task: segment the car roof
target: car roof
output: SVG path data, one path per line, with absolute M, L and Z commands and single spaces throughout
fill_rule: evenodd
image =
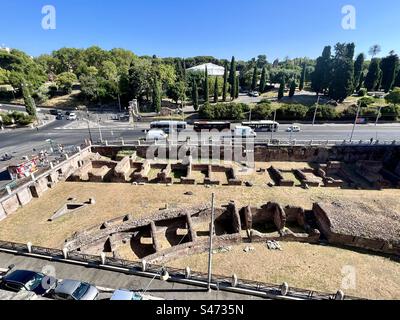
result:
M 38 274 L 40 275 L 42 274 L 33 271 L 25 270 L 18 270 L 6 275 L 3 279 L 6 281 L 10 281 L 15 282 L 24 283 L 24 284 L 30 281 L 35 276 Z
M 55 293 L 61 293 L 65 294 L 72 295 L 81 284 L 82 282 L 76 280 L 72 280 L 66 279 L 67 280 L 63 280 L 60 282 L 59 283 L 55 289 Z

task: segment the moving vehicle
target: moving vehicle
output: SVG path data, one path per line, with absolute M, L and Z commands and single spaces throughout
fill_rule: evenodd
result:
M 233 131 L 233 136 L 236 137 L 254 138 L 257 136 L 253 129 L 247 126 L 237 126 Z
M 293 125 L 289 127 L 286 131 L 287 132 L 293 132 L 291 133 L 301 132 L 301 128 L 300 127 L 296 125 Z
M 165 299 L 155 297 L 148 295 L 142 294 L 140 293 L 127 290 L 120 289 L 115 291 L 110 299 L 112 301 L 130 301 L 137 300 L 135 301 L 142 300 L 163 300 Z
M 92 285 L 88 283 L 74 280 L 62 280 L 58 284 L 54 290 L 53 297 L 59 300 L 85 300 L 87 301 L 92 300 L 96 300 L 99 294 L 98 289 Z
M 187 129 L 187 122 L 181 121 L 157 121 L 155 122 L 151 122 L 150 127 L 152 129 L 159 129 L 163 131 L 168 134 L 172 132 L 179 132 Z
M 222 131 L 226 130 L 230 130 L 231 124 L 230 122 L 214 122 L 204 121 L 200 121 L 198 122 L 194 122 L 194 131 L 199 132 L 200 132 L 203 130 L 209 130 L 207 131 L 215 130 Z
M 279 128 L 279 123 L 277 122 L 272 121 L 268 120 L 261 120 L 263 121 L 259 121 L 243 122 L 242 124 L 243 126 L 247 126 L 251 128 L 256 132 L 277 132 Z
M 77 120 L 77 115 L 74 113 L 73 112 L 69 113 L 69 115 L 67 116 L 67 120 L 68 120 L 72 121 Z
M 44 295 L 54 288 L 57 282 L 55 278 L 50 276 L 46 276 L 45 274 L 27 270 L 16 270 L 1 277 L 0 289 L 6 290 L 14 292 L 18 292 L 22 290 L 32 292 L 40 296 Z
M 255 91 L 252 91 L 247 94 L 251 97 L 259 97 L 260 96 L 259 92 Z
M 147 141 L 151 141 L 166 140 L 168 136 L 163 130 L 155 129 L 151 129 L 153 130 L 148 131 L 146 135 L 146 139 Z

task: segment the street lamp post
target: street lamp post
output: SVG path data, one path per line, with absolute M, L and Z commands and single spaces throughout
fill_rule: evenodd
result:
M 273 134 L 275 130 L 275 127 L 277 131 L 278 127 L 276 125 L 277 109 L 275 109 L 274 114 L 273 126 L 271 130 L 271 141 L 273 138 Z
M 318 94 L 317 104 L 316 102 L 315 110 L 313 118 L 312 126 L 314 126 L 317 114 L 317 112 L 319 105 L 320 97 Z
M 360 101 L 359 103 L 358 101 L 357 113 L 356 111 L 356 116 L 352 131 L 351 133 L 350 142 L 352 142 L 354 134 L 355 129 L 357 124 L 360 111 L 361 105 Z
M 214 218 L 215 212 L 214 205 L 215 199 L 215 195 L 213 192 L 212 197 L 211 216 L 210 230 L 209 245 L 209 252 L 208 271 L 208 284 L 207 288 L 209 293 L 211 291 L 212 271 L 212 263 L 213 245 L 214 225 Z
M 103 142 L 103 138 L 101 129 L 99 116 L 97 116 L 98 124 L 99 133 L 100 137 L 100 141 Z
M 380 106 L 378 112 L 375 124 L 376 130 L 376 140 L 378 140 L 378 130 L 377 126 L 380 118 L 381 117 L 381 113 L 383 106 Z

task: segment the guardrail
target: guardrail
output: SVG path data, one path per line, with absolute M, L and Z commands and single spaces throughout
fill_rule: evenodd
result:
M 127 273 L 138 276 L 156 278 L 160 278 L 163 273 L 167 271 L 169 275 L 168 281 L 188 284 L 194 286 L 206 287 L 208 283 L 208 275 L 201 272 L 190 271 L 188 275 L 188 269 L 172 268 L 135 261 L 130 261 L 102 256 L 97 256 L 75 252 L 68 252 L 63 250 L 34 246 L 30 244 L 24 244 L 4 241 L 0 241 L 0 252 L 15 254 L 68 263 L 83 264 L 92 268 L 106 269 L 114 271 Z M 270 284 L 257 281 L 240 279 L 233 277 L 217 275 L 212 275 L 211 287 L 215 290 L 228 291 L 274 299 L 299 300 L 363 300 L 360 298 L 344 295 L 340 292 L 333 294 L 279 285 Z

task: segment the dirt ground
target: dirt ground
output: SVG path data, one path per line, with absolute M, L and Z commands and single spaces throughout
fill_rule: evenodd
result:
M 283 251 L 274 251 L 268 250 L 265 244 L 249 245 L 256 250 L 247 253 L 243 251 L 249 244 L 243 244 L 232 248 L 230 252 L 213 254 L 213 274 L 230 275 L 235 273 L 240 278 L 278 284 L 285 282 L 294 287 L 334 293 L 341 288 L 348 295 L 371 299 L 400 299 L 400 264 L 387 258 L 360 253 L 335 247 L 297 243 L 280 243 Z M 175 260 L 167 265 L 173 267 L 184 268 L 188 266 L 193 270 L 207 272 L 208 254 L 202 254 Z M 348 282 L 346 277 L 354 270 L 355 277 L 354 287 Z

